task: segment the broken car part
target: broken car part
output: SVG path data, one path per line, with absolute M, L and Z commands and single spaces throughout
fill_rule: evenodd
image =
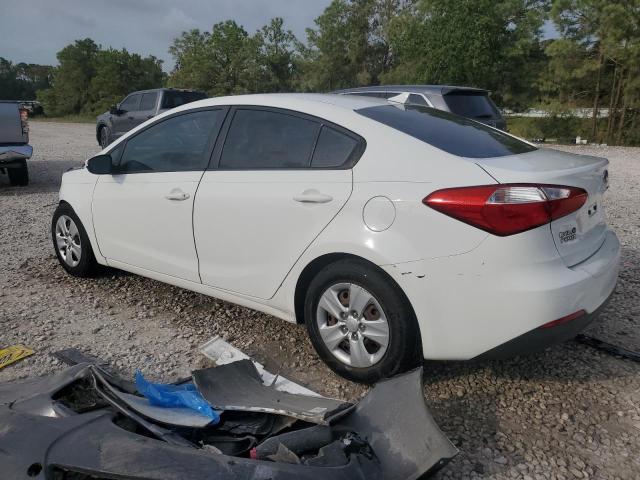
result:
M 222 412 L 220 425 L 186 428 L 181 424 L 160 423 L 142 410 L 135 411 L 127 394 L 109 382 L 109 377 L 95 365 L 79 364 L 55 375 L 0 385 L 0 470 L 4 478 L 19 479 L 41 478 L 51 480 L 119 479 L 132 480 L 196 479 L 213 478 L 220 480 L 244 478 L 281 480 L 414 479 L 443 466 L 457 451 L 437 427 L 426 408 L 422 391 L 422 370 L 417 370 L 381 382 L 357 405 L 340 411 L 341 415 L 326 417 L 327 426 L 314 426 L 306 422 L 278 423 L 281 433 L 274 433 L 258 419 L 270 413 L 230 412 L 230 428 L 224 429 L 226 412 Z M 236 396 L 246 382 L 258 382 L 255 371 L 243 366 L 224 369 L 218 377 L 204 370 L 203 377 L 217 381 L 233 372 L 237 375 L 236 382 L 225 390 L 227 395 Z M 296 431 L 310 428 L 320 431 L 312 444 L 303 445 L 292 441 Z M 266 435 L 232 434 L 244 416 L 256 431 L 267 431 Z M 272 443 L 278 445 L 274 454 L 263 460 L 252 458 L 250 448 L 265 449 Z M 303 405 L 312 400 L 326 410 L 328 405 L 322 399 L 305 397 Z
M 574 339 L 579 342 L 609 354 L 615 356 L 638 362 L 640 362 L 640 353 L 626 349 L 626 348 L 614 345 L 586 334 L 578 334 Z
M 326 424 L 330 418 L 351 405 L 341 401 L 322 397 L 312 397 L 301 395 L 296 395 L 265 386 L 255 365 L 249 360 L 241 360 L 230 364 L 194 371 L 193 376 L 195 384 L 204 397 L 215 409 L 227 411 L 233 410 L 263 412 L 290 416 L 302 420 L 319 424 Z

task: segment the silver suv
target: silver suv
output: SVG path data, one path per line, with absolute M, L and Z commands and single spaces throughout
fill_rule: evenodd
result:
M 359 95 L 390 99 L 397 102 L 409 105 L 430 107 L 463 116 L 502 130 L 506 130 L 506 122 L 489 96 L 489 91 L 482 89 L 466 87 L 435 85 L 384 85 L 380 86 L 361 87 L 339 90 L 332 92 L 338 94 Z

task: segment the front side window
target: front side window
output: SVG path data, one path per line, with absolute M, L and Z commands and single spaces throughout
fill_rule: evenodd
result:
M 524 153 L 536 150 L 536 147 L 493 128 L 457 115 L 427 107 L 413 106 L 390 105 L 363 108 L 355 111 L 359 114 L 379 122 L 453 155 L 472 158 L 485 158 L 505 156 Z
M 227 135 L 220 160 L 219 168 L 226 169 L 264 169 L 287 168 L 305 168 L 309 166 L 313 149 L 320 126 L 318 122 L 285 113 L 264 110 L 250 109 L 238 109 L 234 116 Z
M 192 112 L 166 119 L 155 124 L 126 141 L 126 145 L 117 169 L 118 173 L 124 174 L 129 173 L 187 171 L 204 170 L 209 159 L 208 152 L 212 137 L 217 131 L 223 116 L 223 109 Z
M 151 93 L 146 93 L 142 95 L 142 98 L 140 108 L 141 111 L 145 111 L 154 110 L 156 106 L 157 98 L 157 92 Z
M 127 97 L 120 105 L 120 109 L 126 112 L 139 110 L 138 109 L 140 98 L 140 94 L 135 94 Z

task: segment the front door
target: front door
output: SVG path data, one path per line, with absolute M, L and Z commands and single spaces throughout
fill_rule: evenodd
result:
M 118 108 L 122 112 L 112 116 L 113 133 L 117 138 L 130 130 L 134 127 L 134 115 L 136 115 L 139 109 L 141 97 L 141 94 L 131 94 L 122 101 Z
M 324 124 L 322 120 L 278 110 L 253 107 L 239 107 L 230 113 L 228 132 L 223 146 L 216 148 L 217 167 L 205 172 L 198 191 L 194 207 L 194 233 L 200 264 L 200 275 L 204 284 L 239 293 L 264 299 L 272 297 L 301 254 L 342 208 L 352 192 L 352 174 L 349 163 L 361 144 L 360 138 L 337 127 Z
M 111 262 L 116 262 L 200 283 L 197 256 L 194 243 L 192 218 L 194 197 L 203 172 L 209 160 L 211 151 L 226 109 L 218 108 L 183 112 L 156 122 L 127 140 L 121 155 L 114 160 L 118 174 L 101 176 L 96 185 L 93 198 L 93 217 L 100 253 Z

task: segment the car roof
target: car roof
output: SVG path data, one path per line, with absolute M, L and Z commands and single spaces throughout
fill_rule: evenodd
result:
M 174 88 L 162 87 L 163 88 L 158 88 L 143 90 L 133 91 L 128 93 L 127 96 L 133 94 L 147 93 L 156 92 L 169 91 L 182 92 L 205 93 L 198 90 L 186 89 L 178 89 Z
M 458 91 L 465 92 L 488 93 L 488 90 L 472 87 L 444 85 L 381 85 L 377 86 L 357 87 L 347 89 L 337 90 L 333 93 L 345 94 L 343 93 L 364 92 L 394 91 L 414 93 L 423 93 L 443 95 Z
M 311 106 L 314 104 L 323 104 L 347 110 L 356 110 L 369 107 L 389 105 L 388 100 L 378 98 L 340 95 L 331 93 L 325 94 L 303 93 L 271 93 L 267 94 L 252 94 L 216 97 L 209 98 L 186 104 L 178 108 L 183 109 L 219 105 L 246 105 L 269 106 L 285 108 L 293 108 L 304 105 Z

